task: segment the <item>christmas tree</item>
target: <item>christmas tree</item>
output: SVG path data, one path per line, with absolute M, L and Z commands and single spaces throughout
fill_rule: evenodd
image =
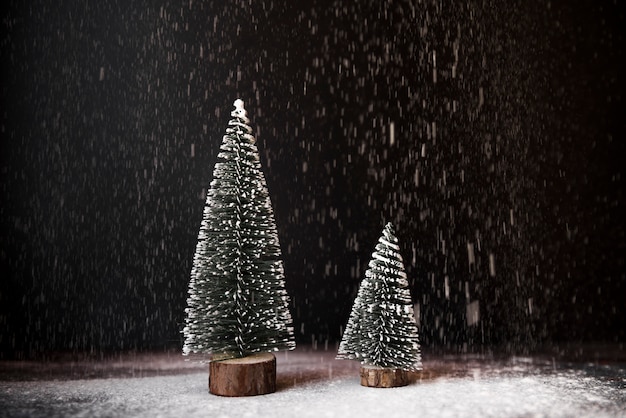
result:
M 338 350 L 338 358 L 359 360 L 365 365 L 413 371 L 422 369 L 418 332 L 406 274 L 397 239 L 392 224 L 387 223 L 373 253 L 353 306 L 348 323 Z
M 194 257 L 189 286 L 185 321 L 183 355 L 210 355 L 213 361 L 247 356 L 251 354 L 295 348 L 291 315 L 288 309 L 288 296 L 285 289 L 280 247 L 271 203 L 265 179 L 261 169 L 259 154 L 243 102 L 238 99 L 224 135 L 208 192 Z

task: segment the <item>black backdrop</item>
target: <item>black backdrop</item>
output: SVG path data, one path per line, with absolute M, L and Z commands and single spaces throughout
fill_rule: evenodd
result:
M 233 101 L 241 96 L 251 117 L 276 214 L 298 342 L 332 346 L 337 341 L 376 240 L 387 220 L 396 225 L 419 314 L 423 347 L 457 350 L 501 347 L 519 352 L 545 343 L 590 341 L 623 342 L 626 288 L 624 262 L 624 35 L 624 7 L 611 2 L 472 1 L 450 6 L 437 1 L 161 1 L 35 2 L 10 1 L 3 12 L 0 57 L 2 64 L 0 294 L 0 345 L 3 358 L 61 350 L 161 349 L 179 346 L 188 277 L 206 189 Z

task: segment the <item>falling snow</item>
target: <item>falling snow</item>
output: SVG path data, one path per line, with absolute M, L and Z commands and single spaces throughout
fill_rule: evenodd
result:
M 249 110 L 275 214 L 297 344 L 322 349 L 339 342 L 379 230 L 389 221 L 396 226 L 423 348 L 458 353 L 494 352 L 522 355 L 562 342 L 604 341 L 623 350 L 626 284 L 624 93 L 624 1 L 458 1 L 272 1 L 58 2 L 10 0 L 0 23 L 0 62 L 2 66 L 0 129 L 0 358 L 47 358 L 56 352 L 97 353 L 136 350 L 180 350 L 187 290 L 203 203 L 234 98 L 241 97 Z M 563 397 L 563 416 L 615 412 L 614 385 L 575 368 L 546 373 L 482 373 L 476 376 L 431 381 L 388 392 L 364 392 L 350 374 L 287 384 L 273 398 L 278 412 L 300 407 L 304 416 L 326 408 L 380 411 L 389 402 L 427 413 L 445 405 L 451 416 L 481 411 L 488 415 L 560 415 L 556 401 Z M 2 383 L 2 398 L 24 416 L 45 405 L 58 412 L 111 411 L 141 415 L 175 412 L 198 414 L 204 407 L 223 412 L 233 403 L 207 397 L 201 373 L 131 379 Z M 236 407 L 243 413 L 261 411 L 262 400 L 250 399 Z M 308 367 L 305 362 L 292 364 L 291 377 Z M 342 401 L 362 396 L 363 403 Z

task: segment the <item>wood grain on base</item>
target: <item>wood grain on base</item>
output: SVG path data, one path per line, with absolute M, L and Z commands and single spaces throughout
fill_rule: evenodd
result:
M 276 359 L 274 355 L 270 353 L 261 353 L 245 357 L 211 362 L 209 366 L 209 392 L 216 395 L 233 397 L 240 396 L 252 396 L 266 394 L 275 392 L 276 388 Z
M 362 386 L 381 388 L 390 388 L 394 387 L 405 386 L 409 383 L 408 372 L 402 369 L 388 368 L 384 368 L 376 366 L 366 365 L 361 365 L 360 371 L 361 383 Z

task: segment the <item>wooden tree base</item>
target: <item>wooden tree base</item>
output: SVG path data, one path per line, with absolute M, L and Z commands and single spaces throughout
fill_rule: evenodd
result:
M 366 387 L 387 388 L 405 386 L 409 383 L 408 373 L 406 370 L 390 368 L 386 368 L 368 365 L 361 365 L 360 371 L 361 385 Z
M 252 396 L 266 394 L 275 392 L 276 388 L 276 359 L 274 355 L 270 353 L 261 353 L 245 357 L 211 362 L 209 366 L 209 392 L 216 395 L 233 397 L 240 396 Z

